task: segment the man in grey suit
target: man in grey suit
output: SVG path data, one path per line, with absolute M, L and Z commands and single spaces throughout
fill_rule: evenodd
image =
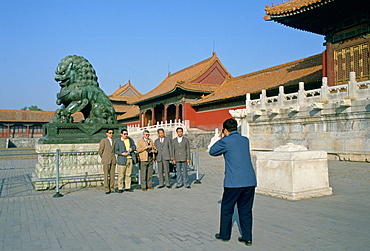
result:
M 180 126 L 176 130 L 178 136 L 172 140 L 172 154 L 173 152 L 172 160 L 175 165 L 176 163 L 177 177 L 177 183 L 176 188 L 179 188 L 183 186 L 190 189 L 191 188 L 188 179 L 188 173 L 187 169 L 188 165 L 190 162 L 190 145 L 189 140 L 185 137 L 183 135 L 183 130 Z
M 115 183 L 115 179 L 116 161 L 115 150 L 114 152 L 116 142 L 113 138 L 114 131 L 112 129 L 108 129 L 106 132 L 107 138 L 105 138 L 100 141 L 98 153 L 102 160 L 104 175 L 104 182 L 105 194 L 109 194 L 114 191 Z
M 169 168 L 169 162 L 172 155 L 172 148 L 171 141 L 169 138 L 165 137 L 164 129 L 159 128 L 157 131 L 159 138 L 157 138 L 154 142 L 155 145 L 157 149 L 156 158 L 157 165 L 159 174 L 159 185 L 158 187 L 159 189 L 164 187 L 164 177 L 165 179 L 166 187 L 170 189 Z

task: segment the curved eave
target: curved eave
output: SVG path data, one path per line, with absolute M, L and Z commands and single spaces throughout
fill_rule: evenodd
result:
M 235 96 L 222 99 L 216 99 L 208 101 L 197 103 L 190 104 L 191 107 L 199 107 L 208 105 L 213 104 L 228 102 L 228 100 L 236 100 L 242 98 L 246 99 L 245 98 L 245 95 L 237 95 L 239 96 Z
M 267 21 L 276 19 L 281 18 L 283 18 L 296 15 L 301 13 L 306 12 L 311 10 L 322 6 L 331 2 L 333 2 L 336 0 L 327 0 L 323 2 L 319 1 L 311 4 L 304 4 L 304 3 L 300 6 L 292 6 L 291 9 L 288 9 L 284 11 L 275 11 L 280 8 L 281 8 L 285 5 L 288 5 L 292 3 L 290 2 L 289 2 L 272 7 L 265 8 L 266 14 L 267 15 L 263 18 Z
M 131 104 L 137 105 L 141 103 L 147 102 L 164 96 L 173 93 L 178 89 L 179 89 L 190 92 L 199 93 L 211 93 L 214 91 L 197 90 L 187 89 L 182 87 L 178 85 L 176 85 L 173 89 L 160 95 L 152 97 L 132 103 Z

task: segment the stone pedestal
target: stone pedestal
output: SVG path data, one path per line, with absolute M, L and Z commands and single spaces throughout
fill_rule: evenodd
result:
M 68 188 L 84 186 L 100 186 L 103 180 L 103 168 L 101 163 L 101 159 L 97 152 L 99 148 L 98 142 L 93 144 L 36 144 L 35 149 L 38 154 L 38 161 L 35 170 L 35 175 L 32 179 L 36 181 L 36 190 L 53 189 L 55 186 L 55 181 L 44 181 L 56 178 L 56 149 L 60 149 L 59 164 L 59 174 L 61 178 L 68 178 L 69 180 L 60 181 L 60 185 L 65 188 Z
M 256 193 L 292 200 L 299 200 L 313 197 L 317 197 L 332 194 L 332 190 L 329 186 L 328 172 L 327 155 L 326 151 L 308 151 L 306 147 L 288 143 L 287 145 L 278 147 L 272 152 L 263 152 L 257 153 L 257 163 L 256 167 L 257 183 Z

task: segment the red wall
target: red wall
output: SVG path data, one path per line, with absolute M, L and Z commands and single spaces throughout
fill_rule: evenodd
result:
M 227 108 L 209 111 L 200 112 L 196 112 L 194 108 L 189 105 L 191 104 L 187 103 L 183 103 L 184 111 L 184 120 L 189 120 L 190 122 L 190 127 L 196 127 L 203 130 L 212 131 L 216 128 L 222 129 L 222 125 L 225 120 L 232 117 L 228 111 L 231 110 L 241 109 L 245 109 L 245 106 L 235 107 L 231 108 Z

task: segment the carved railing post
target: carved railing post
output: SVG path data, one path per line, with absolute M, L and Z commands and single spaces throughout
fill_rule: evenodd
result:
M 302 106 L 305 102 L 305 95 L 304 82 L 299 82 L 298 100 L 299 107 L 300 106 Z
M 350 72 L 349 76 L 348 89 L 348 98 L 352 100 L 356 99 L 357 97 L 357 88 L 356 73 L 354 72 Z
M 283 108 L 284 104 L 285 95 L 284 92 L 284 88 L 283 86 L 279 86 L 278 102 L 278 104 L 279 108 Z
M 329 91 L 327 83 L 327 77 L 323 77 L 322 80 L 321 92 L 320 94 L 321 100 L 322 102 L 326 102 L 328 101 L 328 97 Z
M 248 113 L 251 112 L 251 107 L 250 102 L 251 100 L 250 93 L 247 93 L 246 96 L 246 110 Z
M 267 102 L 266 90 L 262 90 L 260 95 L 260 99 L 261 105 L 260 107 L 261 111 L 265 111 L 266 109 L 266 100 Z

